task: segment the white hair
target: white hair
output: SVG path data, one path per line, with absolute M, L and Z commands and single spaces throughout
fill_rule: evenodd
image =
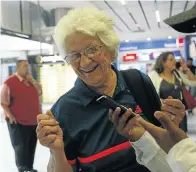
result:
M 92 8 L 77 8 L 73 10 L 71 10 L 63 17 L 60 20 L 55 28 L 54 33 L 54 37 L 53 35 L 56 44 L 62 56 L 65 57 L 66 53 L 66 45 L 65 43 L 67 36 L 76 32 L 80 32 L 90 36 L 97 36 L 108 49 L 112 54 L 112 60 L 115 60 L 117 57 L 118 48 L 120 43 L 120 41 L 114 30 L 113 25 L 114 27 L 114 23 L 110 18 L 104 11 L 100 11 L 96 9 Z

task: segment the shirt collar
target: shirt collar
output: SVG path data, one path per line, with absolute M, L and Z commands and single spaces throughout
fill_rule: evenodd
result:
M 21 76 L 16 72 L 15 75 L 19 80 L 20 82 L 24 81 L 24 78 Z
M 95 92 L 95 91 L 91 89 L 79 78 L 78 77 L 75 83 L 75 88 L 78 96 L 80 100 L 83 104 L 85 106 L 86 106 L 92 101 L 96 98 L 97 98 L 101 95 L 100 94 Z M 119 71 L 112 66 L 112 69 L 116 72 L 117 76 L 117 87 L 116 85 L 114 96 L 118 94 L 120 92 L 126 89 L 124 80 Z

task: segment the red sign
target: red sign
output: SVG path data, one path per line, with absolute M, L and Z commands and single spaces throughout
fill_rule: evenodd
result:
M 131 62 L 136 60 L 137 58 L 136 54 L 132 54 L 128 53 L 124 55 L 123 54 L 122 61 L 125 62 Z
M 184 45 L 184 38 L 180 38 L 176 39 L 177 48 L 178 47 L 183 47 Z

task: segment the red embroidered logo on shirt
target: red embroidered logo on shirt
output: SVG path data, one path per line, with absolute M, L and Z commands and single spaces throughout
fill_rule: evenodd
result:
M 143 112 L 139 105 L 137 105 L 135 113 L 139 114 Z

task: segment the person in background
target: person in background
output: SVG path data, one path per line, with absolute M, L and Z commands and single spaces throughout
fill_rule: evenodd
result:
M 187 65 L 190 71 L 195 75 L 196 73 L 196 66 L 193 65 L 193 59 L 189 57 L 187 60 Z
M 196 82 L 191 80 L 195 79 L 193 75 L 189 70 L 187 74 L 188 78 L 187 79 L 186 75 L 181 72 L 176 70 L 176 61 L 172 52 L 164 52 L 157 58 L 155 64 L 152 69 L 152 71 L 148 74 L 151 79 L 155 87 L 157 92 L 161 99 L 165 99 L 170 96 L 171 96 L 176 99 L 180 100 L 185 104 L 182 93 L 182 88 L 184 85 L 189 86 L 191 87 L 196 86 Z M 180 128 L 187 132 L 187 120 L 186 115 L 180 124 Z M 183 63 L 182 67 L 183 71 L 187 68 Z
M 193 59 L 192 58 L 188 58 L 187 62 L 187 66 L 189 70 L 190 71 L 195 75 L 191 75 L 195 78 L 196 81 L 196 74 L 195 76 L 196 72 L 196 68 L 193 64 Z M 194 96 L 192 97 L 196 97 L 196 87 L 190 87 L 189 92 L 190 90 L 190 93 Z
M 70 11 L 60 20 L 55 29 L 54 37 L 61 53 L 74 70 L 78 77 L 74 87 L 67 93 L 61 97 L 47 114 L 41 114 L 37 117 L 38 123 L 37 132 L 37 136 L 41 144 L 49 148 L 51 153 L 48 168 L 48 172 L 71 172 L 75 171 L 96 172 L 100 171 L 115 172 L 130 172 L 134 171 L 141 172 L 148 172 L 149 170 L 145 167 L 137 163 L 135 153 L 129 140 L 125 137 L 120 135 L 117 130 L 108 119 L 108 110 L 96 102 L 97 97 L 105 94 L 111 97 L 116 101 L 130 108 L 135 112 L 138 106 L 131 92 L 126 88 L 126 84 L 120 72 L 113 67 L 112 62 L 116 60 L 120 41 L 113 29 L 114 24 L 105 12 L 90 8 L 78 8 Z M 148 168 L 153 171 L 158 168 L 156 163 Z M 175 113 L 176 107 L 171 106 L 172 112 Z M 127 116 L 131 114 L 132 110 L 128 110 Z M 165 170 L 169 172 L 172 170 Z
M 15 159 L 17 168 L 19 172 L 37 172 L 33 168 L 34 156 L 37 142 L 36 133 L 37 120 L 36 122 L 37 115 L 41 112 L 39 97 L 42 93 L 41 87 L 33 78 L 29 73 L 29 63 L 25 60 L 19 60 L 16 65 L 16 73 L 8 78 L 5 82 L 1 90 L 1 105 L 4 111 L 7 124 L 11 140 L 12 145 L 15 153 Z
M 184 77 L 185 77 L 189 80 L 186 82 L 192 81 L 190 82 L 195 81 L 196 81 L 196 77 L 188 67 L 185 60 L 183 59 L 185 58 L 181 58 L 181 60 L 177 62 L 176 63 L 176 68 L 180 74 L 180 75 L 184 75 Z

